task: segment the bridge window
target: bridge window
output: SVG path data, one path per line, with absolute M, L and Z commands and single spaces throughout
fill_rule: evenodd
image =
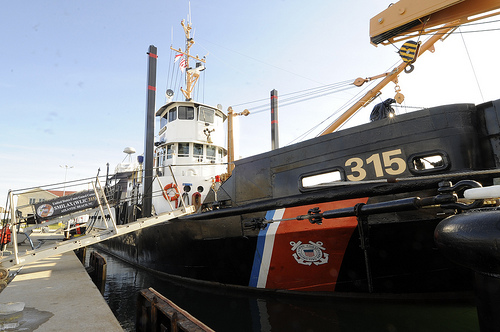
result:
M 194 119 L 194 107 L 188 106 L 179 106 L 178 109 L 178 117 L 179 119 L 192 120 Z
M 168 145 L 167 146 L 167 159 L 172 159 L 173 154 L 174 150 L 174 144 L 170 144 Z
M 216 148 L 213 146 L 207 146 L 207 159 L 211 160 L 215 160 L 216 158 Z
M 222 161 L 222 160 L 224 156 L 224 149 L 219 148 L 217 149 L 218 151 L 218 156 L 221 161 Z
M 175 108 L 173 109 L 171 109 L 168 113 L 168 122 L 171 122 L 176 120 L 177 118 L 177 109 Z
M 203 107 L 199 107 L 199 113 L 198 120 L 207 123 L 214 123 L 214 110 Z
M 189 143 L 178 143 L 178 156 L 181 157 L 189 157 L 189 152 L 190 154 L 189 147 Z
M 168 121 L 168 113 L 166 113 L 162 118 L 161 116 L 160 123 L 160 128 L 162 128 L 167 125 Z
M 193 146 L 193 156 L 196 158 L 198 158 L 198 161 L 202 161 L 203 157 L 203 145 L 201 144 L 194 143 Z
M 163 167 L 165 164 L 165 148 L 163 147 L 164 148 L 160 148 L 158 152 L 157 150 L 158 160 L 158 167 Z
M 166 153 L 165 147 L 163 147 L 158 150 L 157 151 L 157 159 L 156 163 L 157 169 L 156 168 L 157 174 L 157 175 L 162 176 L 163 174 L 163 168 L 165 165 L 165 151 Z

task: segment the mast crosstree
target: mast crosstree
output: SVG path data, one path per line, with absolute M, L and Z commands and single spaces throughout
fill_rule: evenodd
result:
M 192 27 L 189 21 L 187 24 L 183 19 L 181 23 L 184 30 L 186 41 L 186 48 L 183 52 L 181 48 L 177 49 L 171 47 L 171 49 L 179 54 L 177 56 L 182 55 L 184 63 L 182 67 L 184 67 L 186 75 L 186 90 L 181 87 L 181 91 L 184 96 L 186 101 L 192 101 L 192 93 L 201 73 L 205 68 L 204 64 L 206 63 L 205 57 L 201 58 L 197 55 L 193 57 L 190 53 L 190 49 L 195 43 L 194 39 L 191 36 L 191 31 Z M 190 59 L 196 60 L 196 65 L 194 69 L 190 67 Z

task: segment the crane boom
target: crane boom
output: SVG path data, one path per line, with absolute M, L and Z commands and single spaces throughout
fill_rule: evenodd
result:
M 427 50 L 434 50 L 433 46 L 438 40 L 442 39 L 452 32 L 460 25 L 500 14 L 500 0 L 422 0 L 418 1 L 410 0 L 401 0 L 371 19 L 370 24 L 370 36 L 372 44 L 390 44 L 394 42 L 408 39 L 421 34 L 431 34 L 430 38 L 420 47 L 413 62 Z M 403 61 L 387 75 L 379 75 L 385 78 L 369 91 L 339 117 L 336 121 L 323 131 L 321 135 L 329 134 L 335 131 L 360 109 L 365 106 L 390 82 L 396 82 L 400 73 L 408 66 L 408 62 Z M 358 86 L 363 84 L 357 80 L 352 83 Z
M 411 0 L 401 0 L 377 15 L 370 20 L 370 38 L 372 43 L 376 45 L 381 43 L 386 44 L 420 33 L 433 32 L 434 27 L 453 22 L 455 22 L 459 25 L 499 14 L 489 12 L 500 9 L 500 2 L 497 0 L 422 0 L 417 1 Z

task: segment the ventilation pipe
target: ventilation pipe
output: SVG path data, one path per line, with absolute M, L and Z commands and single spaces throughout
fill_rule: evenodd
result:
M 271 134 L 272 146 L 272 150 L 280 148 L 279 147 L 278 116 L 278 94 L 277 90 L 273 89 L 271 92 Z
M 156 84 L 157 51 L 157 47 L 150 45 L 148 53 L 148 74 L 146 118 L 145 141 L 144 155 L 145 159 L 144 172 L 144 184 L 143 191 L 144 189 L 142 212 L 142 217 L 148 217 L 152 216 L 152 186 L 153 182 L 154 150 L 154 130 L 155 108 Z

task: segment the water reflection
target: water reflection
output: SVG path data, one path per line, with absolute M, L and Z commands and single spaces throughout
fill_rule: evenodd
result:
M 137 295 L 141 289 L 152 287 L 216 331 L 292 331 L 311 332 L 336 331 L 479 331 L 475 306 L 468 304 L 446 304 L 370 303 L 363 301 L 350 301 L 335 299 L 322 299 L 286 298 L 275 296 L 257 296 L 218 289 L 194 287 L 163 279 L 127 264 L 103 252 L 99 251 L 107 260 L 107 279 L 104 293 L 104 297 L 126 331 L 135 331 L 135 310 Z

